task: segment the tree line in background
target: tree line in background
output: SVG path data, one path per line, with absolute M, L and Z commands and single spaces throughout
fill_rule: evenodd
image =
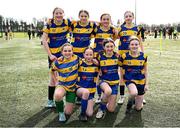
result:
M 7 18 L 0 15 L 0 32 L 2 33 L 8 30 L 11 30 L 13 32 L 28 32 L 28 30 L 33 30 L 37 32 L 37 31 L 41 31 L 42 30 L 46 20 L 48 19 L 46 18 L 44 18 L 40 20 L 38 20 L 35 18 L 32 19 L 32 23 L 27 23 L 27 22 L 22 20 L 20 21 L 16 20 L 12 18 Z M 159 30 L 164 29 L 162 28 L 170 29 L 172 26 L 172 28 L 178 30 L 176 31 L 180 32 L 180 22 L 178 23 L 169 24 L 165 24 L 155 25 L 156 24 L 151 25 L 145 24 L 141 24 L 141 26 L 143 26 L 146 31 L 154 32 L 156 29 Z M 118 25 L 118 22 L 117 23 Z
M 45 20 L 38 20 L 35 18 L 34 17 L 32 23 L 27 23 L 27 22 L 22 20 L 20 21 L 16 20 L 12 18 L 6 18 L 0 15 L 0 32 L 2 33 L 7 31 L 18 32 L 28 32 L 28 30 L 31 30 L 38 31 L 42 30 L 44 26 Z

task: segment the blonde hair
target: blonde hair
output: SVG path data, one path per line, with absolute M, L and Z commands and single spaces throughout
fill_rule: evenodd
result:
M 137 40 L 140 44 L 140 41 L 138 37 L 136 36 L 130 36 L 129 41 L 129 43 L 134 40 Z
M 63 51 L 64 47 L 69 46 L 71 46 L 73 51 L 73 46 L 69 43 L 66 43 L 62 45 L 61 48 L 61 53 Z

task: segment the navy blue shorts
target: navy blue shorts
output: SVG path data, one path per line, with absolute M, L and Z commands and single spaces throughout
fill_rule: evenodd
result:
M 99 84 L 99 86 L 104 82 L 108 84 L 110 87 L 112 90 L 111 96 L 112 95 L 117 95 L 118 93 L 118 88 L 119 84 L 113 85 L 109 85 L 109 83 L 105 82 L 106 81 L 101 81 Z

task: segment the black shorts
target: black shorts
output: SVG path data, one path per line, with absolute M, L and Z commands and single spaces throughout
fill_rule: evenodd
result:
M 144 95 L 145 93 L 144 89 L 145 85 L 141 85 L 134 83 L 136 82 L 131 81 L 127 81 L 125 82 L 126 86 L 127 86 L 132 83 L 135 84 L 138 91 L 138 95 Z

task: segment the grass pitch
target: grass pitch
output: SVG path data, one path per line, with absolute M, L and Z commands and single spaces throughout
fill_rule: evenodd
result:
M 79 121 L 78 118 L 80 107 L 76 106 L 75 110 L 69 120 L 64 124 L 58 122 L 58 115 L 55 109 L 48 109 L 44 107 L 46 105 L 47 97 L 48 71 L 47 56 L 43 48 L 38 39 L 34 39 L 30 41 L 26 38 L 20 37 L 22 38 L 14 38 L 13 40 L 7 41 L 0 39 L 0 106 L 0 127 L 22 126 L 23 127 L 57 127 L 61 126 L 72 127 L 139 127 L 163 127 L 180 126 L 180 55 L 180 40 L 175 41 L 167 39 L 162 41 L 162 51 L 159 50 L 159 39 L 148 38 L 144 43 L 146 55 L 148 53 L 149 79 L 149 84 L 150 88 L 145 97 L 147 103 L 141 113 L 138 113 L 134 111 L 129 115 L 124 114 L 127 101 L 121 106 L 117 106 L 115 113 L 107 113 L 104 119 L 98 121 L 95 117 L 95 114 L 88 122 L 84 123 Z M 97 105 L 95 105 L 95 111 L 97 111 Z

